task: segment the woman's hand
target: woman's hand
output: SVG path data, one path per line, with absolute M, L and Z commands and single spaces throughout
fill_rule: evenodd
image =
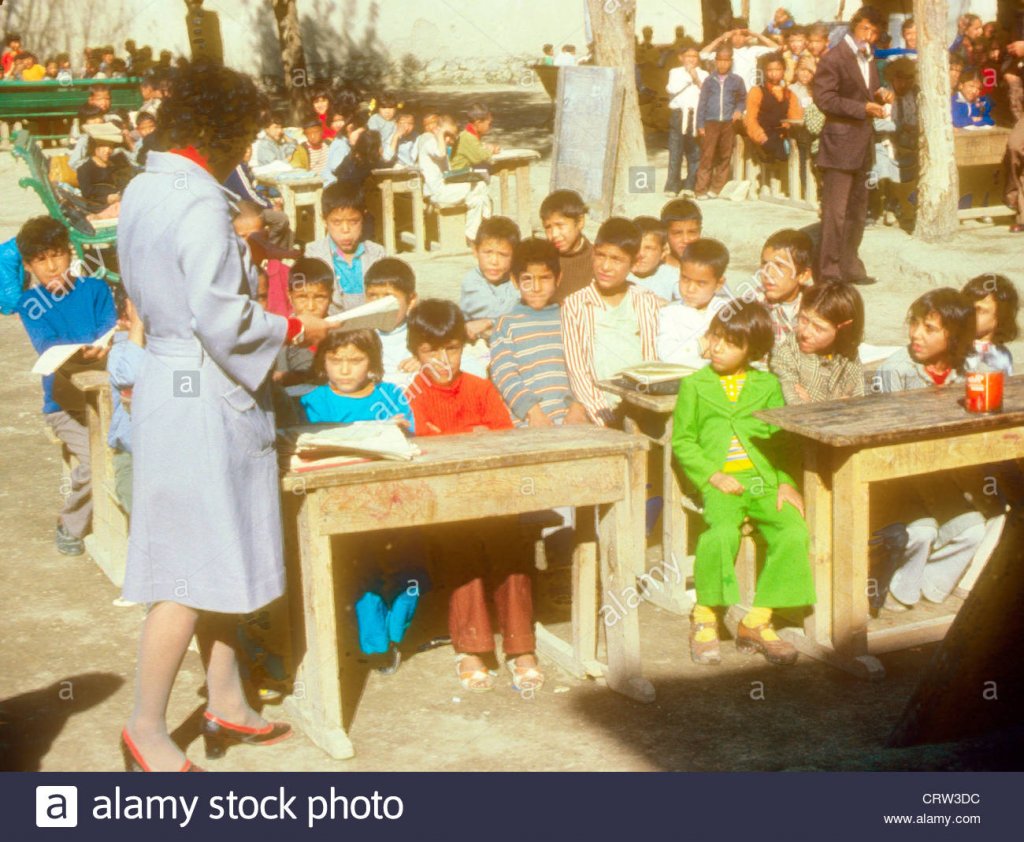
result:
M 303 324 L 304 332 L 303 341 L 299 343 L 301 347 L 306 347 L 318 345 L 325 339 L 331 328 L 331 324 L 320 318 L 307 314 L 301 314 L 296 316 Z

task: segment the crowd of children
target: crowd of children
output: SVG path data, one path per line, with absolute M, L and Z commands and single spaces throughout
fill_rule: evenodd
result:
M 182 56 L 175 59 L 171 51 L 163 49 L 155 59 L 153 47 L 146 45 L 138 47 L 133 39 L 124 42 L 122 55 L 118 56 L 113 45 L 84 47 L 78 67 L 73 67 L 71 55 L 67 52 L 39 54 L 24 46 L 22 35 L 15 32 L 5 33 L 0 60 L 3 80 L 13 81 L 35 81 L 75 79 L 114 79 L 148 75 L 154 72 L 168 71 L 187 62 Z

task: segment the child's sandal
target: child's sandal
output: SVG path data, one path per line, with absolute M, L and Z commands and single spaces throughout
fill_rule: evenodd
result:
M 546 678 L 537 666 L 525 667 L 517 665 L 517 656 L 506 660 L 506 665 L 511 675 L 513 687 L 520 692 L 526 691 L 535 692 L 541 688 Z
M 470 655 L 458 652 L 455 656 L 455 668 L 458 679 L 463 689 L 472 692 L 485 692 L 493 689 L 493 678 L 490 672 L 485 668 L 463 671 L 461 667 L 462 661 Z

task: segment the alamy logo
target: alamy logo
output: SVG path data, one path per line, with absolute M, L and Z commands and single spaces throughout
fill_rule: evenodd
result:
M 77 786 L 37 786 L 36 791 L 36 827 L 77 827 L 78 822 L 77 811 Z

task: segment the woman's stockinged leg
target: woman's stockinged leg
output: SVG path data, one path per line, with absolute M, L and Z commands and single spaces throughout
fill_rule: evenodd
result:
M 134 709 L 127 725 L 128 733 L 145 762 L 153 771 L 178 771 L 185 762 L 184 754 L 171 740 L 167 726 L 166 715 L 170 695 L 183 658 L 195 630 L 199 611 L 173 602 L 161 602 L 153 605 L 146 616 L 140 641 L 136 676 Z
M 248 727 L 264 727 L 267 723 L 249 704 L 246 698 L 239 668 L 237 641 L 238 618 L 234 615 L 203 612 L 197 627 L 197 635 L 201 656 L 205 667 L 208 696 L 208 710 L 217 717 L 231 723 Z

